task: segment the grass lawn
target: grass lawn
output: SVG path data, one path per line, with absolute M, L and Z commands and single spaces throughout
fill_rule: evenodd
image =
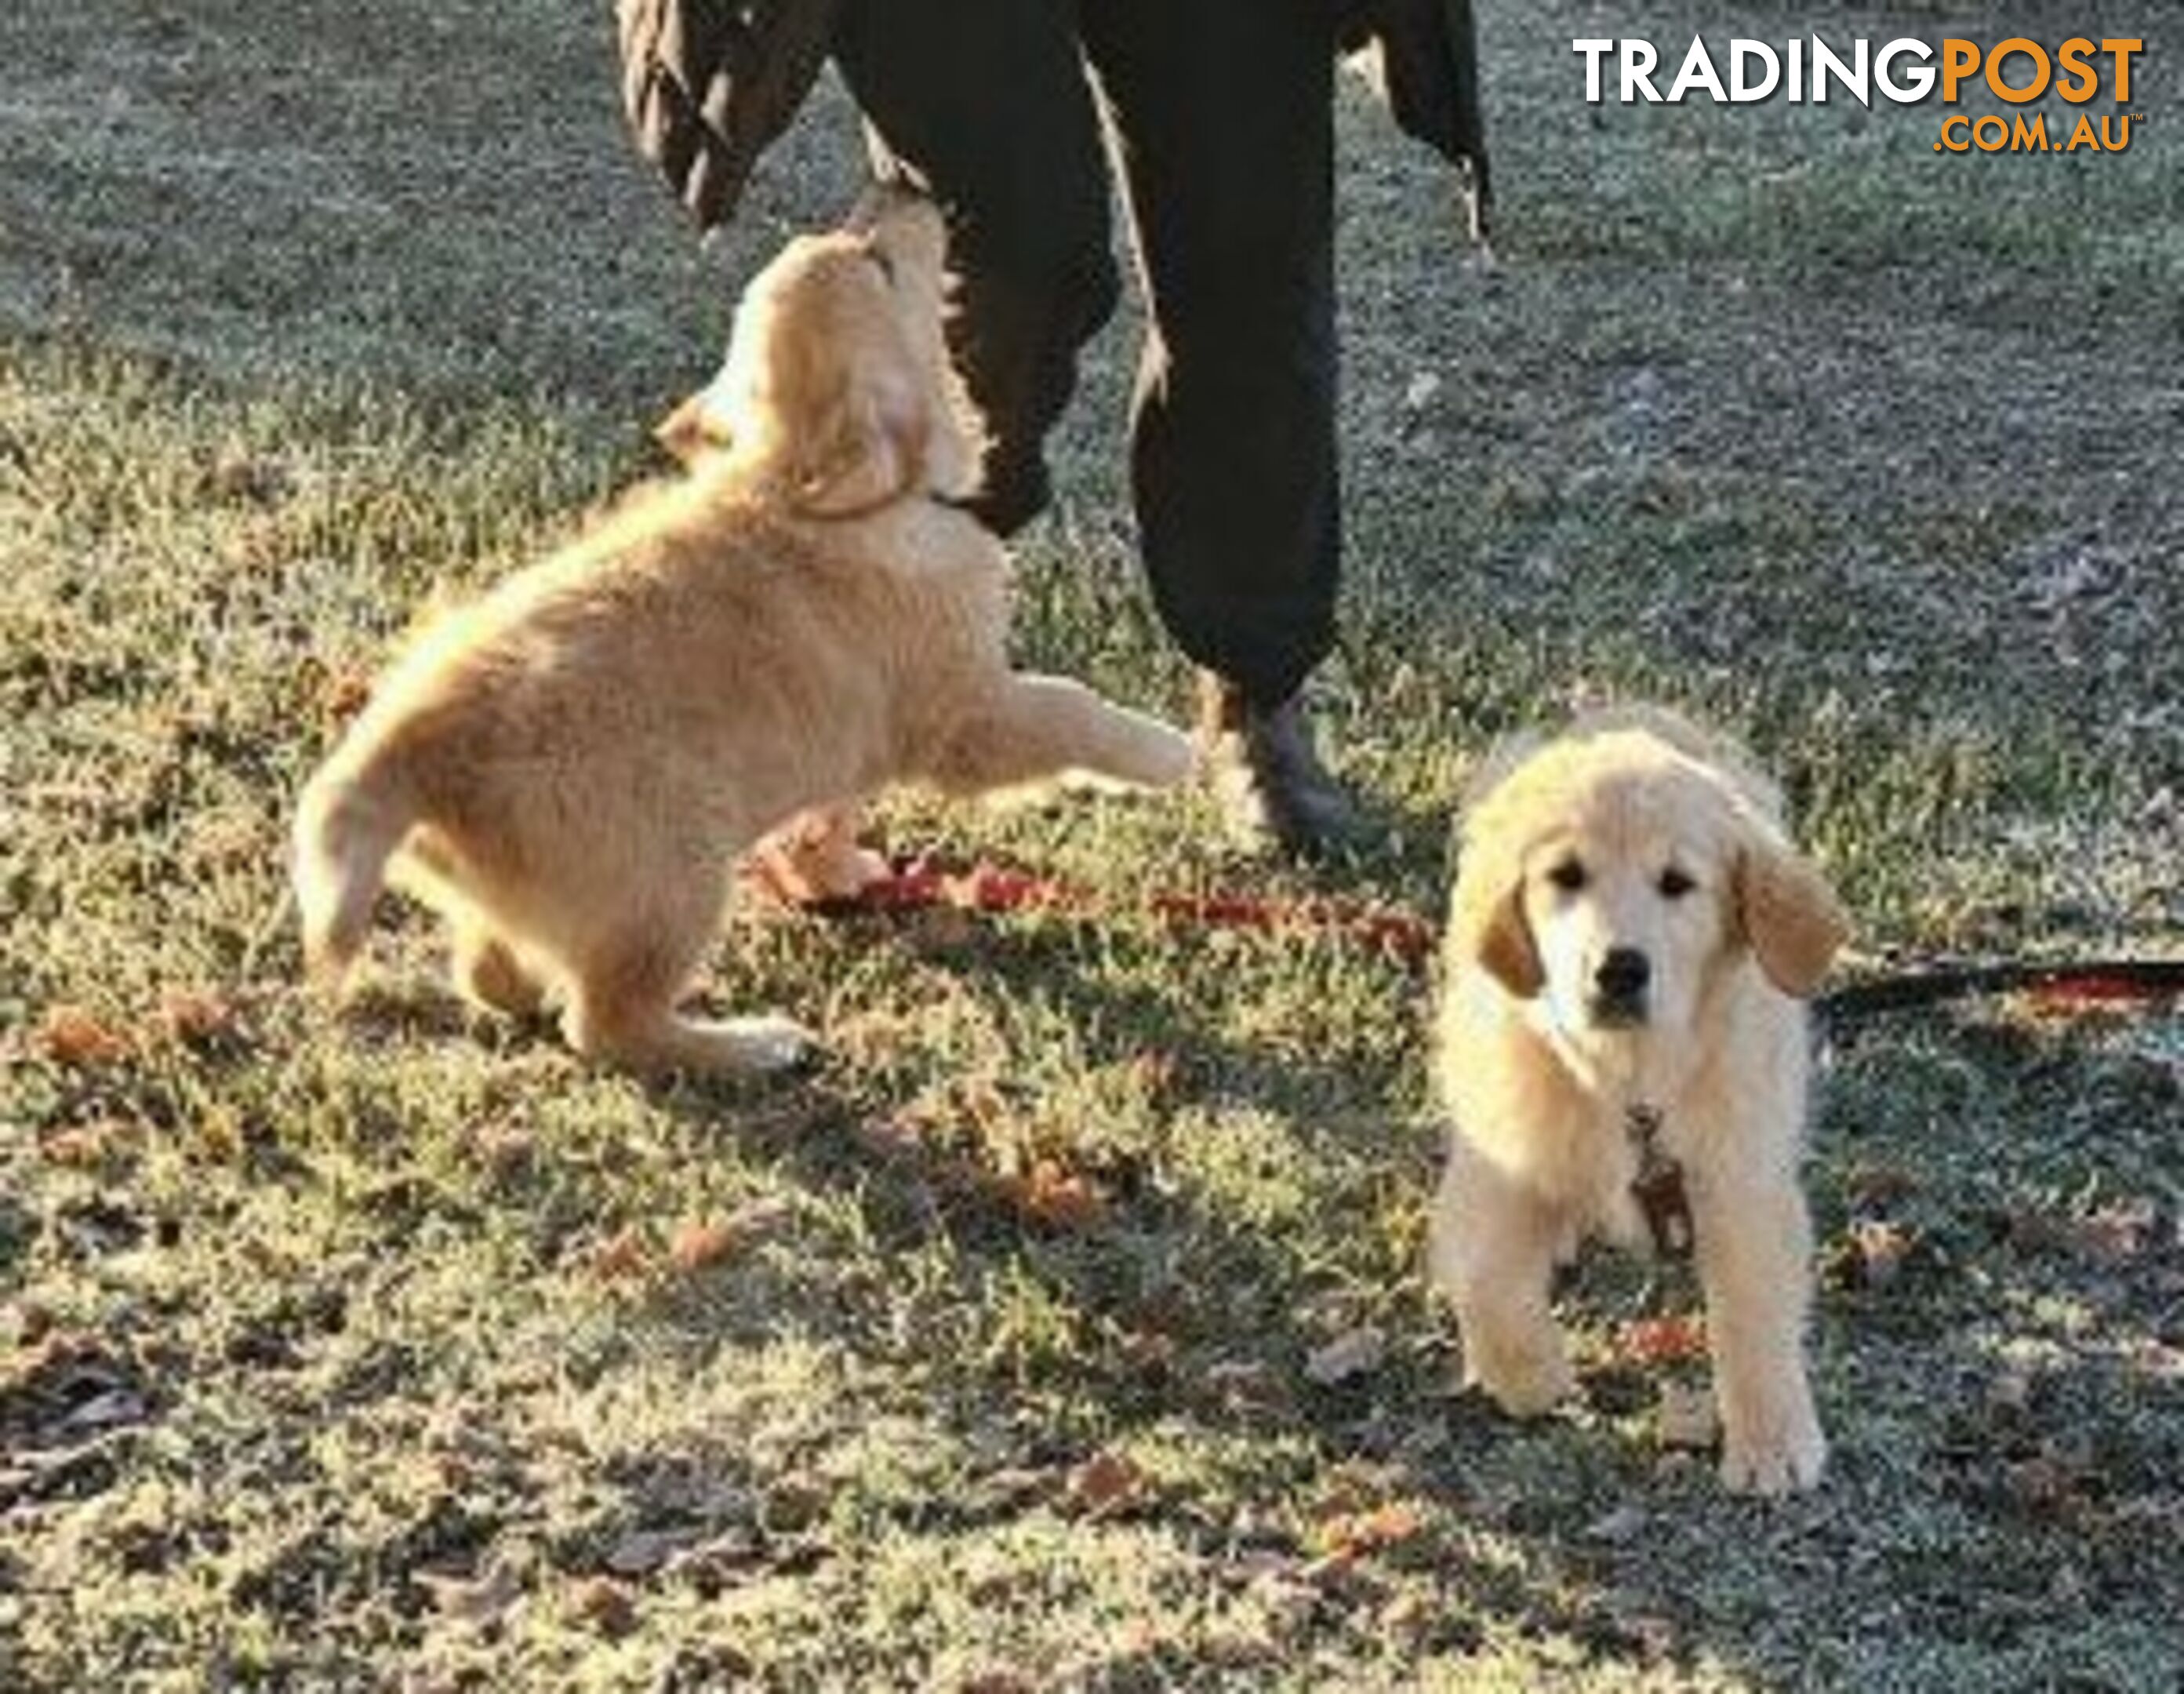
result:
M 1573 36 L 1786 31 L 1746 7 L 1662 0 L 1641 25 L 1586 0 L 1483 8 L 1502 221 L 1490 269 L 1461 251 L 1446 178 L 1356 90 L 1343 94 L 1347 623 L 1322 690 L 1332 750 L 1389 826 L 1384 852 L 1320 880 L 1233 856 L 1201 799 L 994 817 L 903 799 L 882 815 L 892 845 L 1035 868 L 1098 891 L 1103 916 L 733 917 L 709 992 L 818 1027 L 829 1056 L 792 1083 L 646 1089 L 452 1008 L 415 914 L 382 929 L 363 1003 L 337 1024 L 304 999 L 281 868 L 290 797 L 416 607 L 526 560 L 648 464 L 645 426 L 714 364 L 734 285 L 792 229 L 826 220 L 856 180 L 852 117 L 830 92 L 763 169 L 733 238 L 701 255 L 620 132 L 604 5 L 89 1 L 0 16 L 0 1673 L 8 1688 L 644 1687 L 2176 1687 L 2184 1656 L 2184 1026 L 2177 1016 L 1982 1003 L 1830 1031 L 1809 1173 L 1825 1258 L 1814 1354 L 1835 1463 L 1821 1491 L 1773 1507 L 1733 1501 L 1657 1427 L 1658 1312 L 1691 1306 L 1685 1281 L 1590 1260 L 1568 1289 L 1585 1398 L 1533 1427 L 1451 1394 L 1453 1333 L 1418 1274 L 1436 1143 L 1421 1045 L 1430 982 L 1403 957 L 1334 936 L 1174 927 L 1144 910 L 1153 889 L 1335 894 L 1438 917 L 1452 801 L 1493 738 L 1599 693 L 1668 699 L 1749 739 L 1858 913 L 1868 962 L 1942 951 L 2175 954 L 2184 943 L 2184 24 L 2167 5 L 2088 0 L 2053 31 L 2142 34 L 2137 140 L 2120 157 L 1937 154 L 1938 107 L 1585 107 Z M 1189 679 L 1150 619 L 1117 472 L 1133 326 L 1105 337 L 1056 452 L 1063 503 L 1021 546 L 1022 653 L 1180 715 Z M 2016 34 L 2023 8 L 1814 4 L 1795 22 L 1842 39 Z

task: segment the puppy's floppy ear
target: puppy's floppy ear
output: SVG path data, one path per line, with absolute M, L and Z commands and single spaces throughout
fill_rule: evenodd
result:
M 1739 851 L 1734 877 L 1738 918 L 1744 934 L 1767 978 L 1786 995 L 1804 999 L 1816 991 L 1837 952 L 1849 939 L 1851 923 L 1838 898 L 1819 868 L 1768 831 L 1753 830 Z
M 791 424 L 796 436 L 792 498 L 800 510 L 822 517 L 852 516 L 887 504 L 916 487 L 922 478 L 932 421 L 928 399 L 898 372 L 855 373 L 809 418 Z
M 658 443 L 687 469 L 705 454 L 723 450 L 729 445 L 730 435 L 708 403 L 708 393 L 702 390 L 684 398 L 655 427 L 654 435 Z
M 1537 995 L 1545 984 L 1544 968 L 1523 906 L 1521 872 L 1482 844 L 1477 850 L 1478 864 L 1466 867 L 1457 879 L 1451 923 L 1450 946 L 1460 956 L 1477 962 L 1514 996 L 1528 999 Z

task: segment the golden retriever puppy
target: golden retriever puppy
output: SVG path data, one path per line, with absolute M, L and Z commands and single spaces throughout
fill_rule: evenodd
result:
M 1446 943 L 1436 1081 L 1451 1120 L 1451 1152 L 1433 1216 L 1429 1267 L 1458 1318 L 1467 1377 L 1514 1415 L 1538 1414 L 1570 1390 L 1574 1380 L 1549 1301 L 1552 1272 L 1588 1235 L 1695 1256 L 1704 1296 L 1728 1487 L 1771 1494 L 1814 1484 L 1826 1453 L 1803 1362 L 1813 1240 L 1798 1176 L 1809 1066 L 1804 1008 L 1847 936 L 1846 917 L 1825 880 L 1784 838 L 1778 794 L 1731 753 L 1669 713 L 1639 710 L 1582 718 L 1567 735 L 1502 761 L 1467 812 Z
M 746 291 L 721 374 L 662 427 L 691 468 L 686 480 L 640 494 L 588 537 L 431 627 L 397 662 L 301 799 L 292 869 L 313 972 L 335 980 L 362 944 L 383 878 L 437 909 L 450 924 L 456 984 L 474 1001 L 516 1012 L 554 1003 L 577 1050 L 640 1070 L 758 1071 L 795 1062 L 810 1037 L 779 1017 L 699 1021 L 677 1007 L 718 924 L 734 856 L 801 814 L 783 850 L 822 889 L 865 873 L 855 837 L 855 799 L 898 780 L 965 793 L 1028 783 L 1078 769 L 1137 787 L 1178 783 L 1194 763 L 1186 737 L 1062 678 L 1011 673 L 1005 655 L 1008 565 L 1001 548 L 957 502 L 972 489 L 976 444 L 943 345 L 944 241 L 938 215 L 905 197 L 850 229 L 794 240 Z

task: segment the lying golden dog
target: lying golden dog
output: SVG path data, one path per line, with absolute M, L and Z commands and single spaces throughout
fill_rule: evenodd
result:
M 1008 564 L 998 543 L 954 501 L 972 490 L 975 446 L 943 346 L 944 237 L 934 211 L 905 198 L 845 231 L 795 240 L 747 290 L 721 374 L 662 428 L 692 469 L 685 482 L 641 495 L 588 537 L 432 627 L 399 660 L 301 799 L 293 865 L 308 959 L 315 974 L 336 979 L 363 942 L 383 876 L 445 915 L 458 986 L 475 1001 L 517 1012 L 554 1002 L 575 1049 L 639 1069 L 755 1070 L 793 1063 L 810 1038 L 779 1017 L 698 1022 L 677 1006 L 717 927 L 733 857 L 783 822 L 808 813 L 781 848 L 822 892 L 858 876 L 854 799 L 899 779 L 961 793 L 1026 783 L 1077 770 L 1136 786 L 1177 783 L 1193 765 L 1188 739 L 1067 679 L 1011 673 L 1005 655 Z
M 1587 1234 L 1694 1252 L 1705 1298 L 1728 1487 L 1771 1493 L 1814 1484 L 1826 1452 L 1807 1380 L 1802 1343 L 1810 1290 L 1811 1230 L 1797 1179 L 1809 1062 L 1803 1007 L 1847 933 L 1841 906 L 1819 872 L 1786 842 L 1774 788 L 1688 724 L 1663 712 L 1635 711 L 1583 719 L 1564 737 L 1506 762 L 1467 812 L 1446 947 L 1437 1081 L 1451 1119 L 1451 1152 L 1433 1221 L 1430 1265 L 1458 1317 L 1467 1377 L 1515 1415 L 1540 1413 L 1574 1385 L 1549 1300 L 1552 1271 Z

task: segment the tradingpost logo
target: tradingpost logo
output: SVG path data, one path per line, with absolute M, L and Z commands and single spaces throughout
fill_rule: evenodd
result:
M 1870 109 L 1876 97 L 1903 106 L 1920 104 L 1937 92 L 1947 108 L 1982 103 L 1989 110 L 1952 110 L 1943 117 L 1932 149 L 1937 153 L 2124 152 L 2146 115 L 2130 112 L 2136 59 L 2143 52 L 2143 38 L 2075 36 L 2053 42 L 2020 35 L 1988 43 L 1951 36 L 1936 44 L 1915 38 L 1896 38 L 1878 47 L 1861 37 L 1841 51 L 1815 35 L 1782 43 L 1732 38 L 1720 59 L 1702 36 L 1694 36 L 1666 91 L 1655 79 L 1663 63 L 1655 43 L 1643 39 L 1574 38 L 1572 49 L 1584 59 L 1587 103 L 1602 103 L 1612 86 L 1619 103 L 1679 103 L 1701 94 L 1717 103 L 1740 104 L 1781 98 L 1793 104 L 1847 97 Z M 2053 92 L 2069 109 L 2052 128 L 2049 112 L 2021 109 Z

